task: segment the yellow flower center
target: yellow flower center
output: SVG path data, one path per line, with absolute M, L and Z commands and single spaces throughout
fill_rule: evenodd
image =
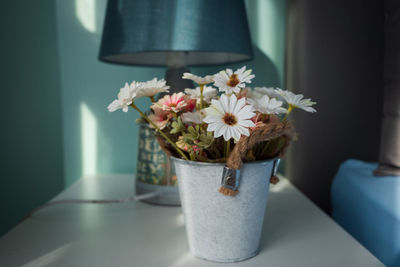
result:
M 234 114 L 229 113 L 225 113 L 225 116 L 224 114 L 223 119 L 224 123 L 230 126 L 233 126 L 237 124 L 237 121 L 236 116 L 232 115 Z
M 237 74 L 232 74 L 226 84 L 231 87 L 233 87 L 237 86 L 240 82 L 240 80 L 238 78 Z

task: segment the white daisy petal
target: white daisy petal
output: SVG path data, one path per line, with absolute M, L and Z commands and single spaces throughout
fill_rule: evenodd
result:
M 289 91 L 287 91 L 280 89 L 276 89 L 276 91 L 284 100 L 288 105 L 294 108 L 298 108 L 304 110 L 308 112 L 316 112 L 315 108 L 310 107 L 317 103 L 310 100 L 312 99 L 303 99 L 304 95 L 300 94 L 297 95 Z
M 228 126 L 223 124 L 224 125 L 220 125 L 220 127 L 215 130 L 214 133 L 215 137 L 218 137 L 223 135 L 227 130 Z
M 235 73 L 235 74 L 242 75 L 243 73 L 244 71 L 245 73 L 246 66 L 244 66 L 241 68 L 236 70 Z
M 242 120 L 237 123 L 241 126 L 246 127 L 254 127 L 256 126 L 254 122 L 250 120 Z
M 251 74 L 251 70 L 246 71 L 246 67 L 245 66 L 233 72 L 231 69 L 226 69 L 225 71 L 221 71 L 218 73 L 214 75 L 214 85 L 219 88 L 220 91 L 229 94 L 235 93 L 239 93 L 241 88 L 245 88 L 245 83 L 251 83 L 251 78 L 252 80 L 255 76 Z
M 203 102 L 204 100 L 207 104 L 208 103 L 214 98 L 217 96 L 217 91 L 215 88 L 208 86 L 204 86 L 203 91 Z M 200 101 L 200 97 L 201 93 L 200 91 L 200 87 L 198 87 L 194 89 L 187 88 L 184 90 L 186 94 L 188 94 L 192 99 L 196 99 L 196 100 L 199 105 Z
M 286 109 L 282 108 L 282 106 L 283 102 L 281 101 L 276 100 L 275 98 L 271 98 L 267 95 L 263 95 L 261 98 L 255 99 L 249 99 L 249 103 L 253 106 L 255 110 L 260 112 L 264 114 L 279 114 L 286 113 Z
M 212 116 L 208 116 L 202 120 L 205 122 L 208 123 L 215 123 L 220 122 L 221 118 L 221 116 L 216 116 L 210 115 Z
M 113 112 L 121 108 L 120 102 L 117 100 L 115 100 L 111 103 L 110 103 L 108 107 L 107 107 L 109 111 L 109 112 Z
M 239 133 L 246 136 L 249 136 L 249 130 L 246 128 L 239 125 L 237 128 L 236 128 Z
M 230 98 L 228 110 L 225 111 L 229 111 L 227 112 L 232 113 L 234 114 L 234 112 L 233 112 L 237 104 L 237 97 L 235 95 L 231 95 Z
M 234 109 L 231 111 L 233 114 L 237 114 L 240 110 L 246 107 L 247 107 L 251 108 L 252 107 L 248 105 L 246 106 L 246 98 L 242 97 L 244 98 L 242 98 L 238 100 L 236 105 Z
M 238 86 L 231 88 L 231 92 L 232 91 L 235 93 L 239 93 L 241 88 L 240 85 L 240 83 Z
M 182 77 L 182 79 L 189 79 L 200 85 L 205 85 L 214 82 L 213 76 L 212 75 L 208 75 L 204 77 L 202 77 L 189 73 L 184 73 Z
M 219 101 L 222 107 L 224 112 L 229 112 L 229 106 L 230 100 L 228 96 L 224 94 L 220 97 L 220 101 Z
M 255 113 L 251 112 L 243 111 L 239 111 L 241 112 L 237 113 L 237 116 L 239 120 L 249 120 L 256 115 Z
M 238 101 L 235 95 L 228 96 L 224 93 L 219 100 L 213 100 L 210 107 L 206 109 L 207 115 L 203 121 L 208 123 L 208 131 L 214 132 L 214 137 L 220 137 L 222 134 L 225 140 L 230 140 L 232 137 L 236 140 L 240 139 L 241 133 L 248 135 L 249 131 L 244 127 L 254 127 L 255 125 L 250 119 L 256 114 L 252 112 L 252 106 L 246 104 L 244 98 L 242 98 Z M 221 108 L 222 112 L 217 112 L 215 111 Z
M 237 142 L 240 138 L 241 134 L 239 130 L 239 127 L 231 127 L 232 136 Z
M 136 96 L 136 91 L 132 89 L 128 83 L 125 83 L 124 87 L 120 89 L 120 90 L 117 96 L 117 99 L 112 102 L 108 107 L 108 110 L 111 112 L 115 111 L 119 109 L 122 109 L 122 111 L 127 112 L 128 110 L 128 106 L 132 104 L 133 100 Z
M 221 126 L 222 128 L 221 124 L 215 123 L 216 122 L 212 122 L 208 124 L 207 131 L 211 132 L 214 131 L 218 130 Z M 208 123 L 207 121 L 206 123 Z
M 230 132 L 230 127 L 226 127 L 226 128 L 223 132 L 223 136 L 225 141 L 229 141 L 227 140 L 231 139 L 232 136 Z
M 216 100 L 213 99 L 212 102 L 211 107 L 214 108 L 217 114 L 223 114 L 225 112 L 223 107 L 220 101 Z
M 255 93 L 261 94 L 262 95 L 266 95 L 270 97 L 270 98 L 274 98 L 279 99 L 281 96 L 276 91 L 273 87 L 255 87 L 254 89 Z
M 156 79 L 158 78 L 153 78 L 153 79 L 146 82 L 138 83 L 134 81 L 131 83 L 130 87 L 131 91 L 135 92 L 137 98 L 146 96 L 149 97 L 155 96 L 156 94 L 161 93 L 169 92 L 169 90 L 167 90 L 171 87 L 166 85 L 166 81 L 164 79 L 158 80 Z

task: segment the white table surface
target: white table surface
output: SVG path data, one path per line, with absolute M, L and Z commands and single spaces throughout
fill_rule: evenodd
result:
M 0 266 L 46 267 L 50 266 L 67 267 L 120 267 L 129 266 L 140 267 L 153 266 L 157 267 L 243 266 L 285 266 L 307 267 L 384 266 L 379 261 L 285 179 L 281 179 L 280 183 L 271 187 L 265 220 L 260 254 L 255 257 L 242 262 L 230 264 L 215 263 L 195 258 L 188 250 L 181 208 L 157 206 L 139 202 L 116 204 L 66 204 L 54 206 L 42 210 L 13 229 L 0 239 Z M 123 198 L 134 194 L 134 177 L 129 175 L 104 175 L 83 178 L 59 195 L 55 199 Z

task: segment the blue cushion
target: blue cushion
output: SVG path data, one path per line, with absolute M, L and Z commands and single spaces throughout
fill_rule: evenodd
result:
M 400 176 L 382 177 L 376 177 L 372 175 L 372 171 L 377 167 L 377 163 L 368 163 L 361 161 L 352 159 L 346 161 L 340 166 L 339 170 L 334 179 L 331 189 L 332 206 L 333 218 L 345 229 L 386 265 L 391 267 L 400 266 Z

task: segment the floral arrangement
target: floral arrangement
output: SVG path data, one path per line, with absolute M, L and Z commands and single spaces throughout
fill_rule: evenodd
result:
M 183 92 L 168 94 L 169 88 L 164 79 L 159 80 L 155 78 L 146 82 L 133 82 L 121 88 L 117 98 L 107 108 L 111 112 L 121 109 L 126 113 L 130 106 L 139 113 L 142 119 L 148 123 L 156 131 L 160 143 L 170 154 L 187 160 L 213 162 L 226 162 L 232 150 L 241 139 L 249 136 L 258 128 L 277 122 L 286 123 L 289 116 L 294 109 L 299 109 L 309 112 L 317 112 L 312 106 L 316 103 L 299 94 L 277 88 L 257 87 L 253 89 L 245 86 L 255 77 L 245 66 L 233 72 L 230 68 L 213 75 L 201 77 L 185 72 L 182 78 L 194 81 L 198 86 L 192 89 L 187 89 Z M 244 160 L 251 161 L 272 158 L 280 154 L 285 145 L 285 136 L 278 136 L 270 140 L 263 141 L 246 152 Z M 134 101 L 141 97 L 149 97 L 152 103 L 151 111 L 148 115 L 138 108 Z M 157 94 L 165 94 L 157 100 L 156 99 Z

